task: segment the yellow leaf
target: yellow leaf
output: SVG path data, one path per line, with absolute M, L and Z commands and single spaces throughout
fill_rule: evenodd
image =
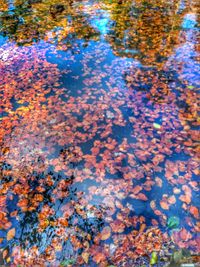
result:
M 157 129 L 160 129 L 161 127 L 161 125 L 157 123 L 153 123 L 153 127 Z
M 104 227 L 101 233 L 101 240 L 106 240 L 110 237 L 111 233 L 111 230 L 109 226 L 105 227 Z
M 87 264 L 89 259 L 89 253 L 85 252 L 83 252 L 82 255 L 82 257 L 85 263 Z
M 14 238 L 15 234 L 15 228 L 12 228 L 12 229 L 8 231 L 7 235 L 7 239 L 8 241 Z

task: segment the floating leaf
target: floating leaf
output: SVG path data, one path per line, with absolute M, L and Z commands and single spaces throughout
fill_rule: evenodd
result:
M 105 256 L 104 253 L 98 252 L 100 253 L 95 254 L 95 256 L 93 256 L 93 260 L 98 264 L 103 261 L 105 260 Z
M 107 226 L 108 227 L 104 227 L 101 233 L 101 240 L 106 240 L 110 237 L 111 233 L 111 228 Z
M 191 206 L 190 208 L 190 212 L 197 220 L 199 217 L 199 211 L 197 207 L 193 206 Z
M 160 129 L 161 127 L 161 125 L 157 123 L 153 123 L 153 127 L 156 129 Z
M 160 203 L 160 207 L 161 205 L 162 209 L 167 210 L 169 209 L 169 204 L 165 201 L 161 200 Z
M 176 199 L 174 195 L 173 195 L 169 197 L 167 201 L 168 201 L 169 204 L 175 204 L 176 203 Z
M 7 239 L 8 241 L 14 238 L 15 236 L 15 228 L 13 228 L 9 230 L 7 234 Z
M 152 252 L 150 261 L 150 265 L 155 265 L 158 261 L 158 256 L 156 252 Z
M 85 252 L 84 251 L 81 255 L 85 263 L 87 264 L 89 259 L 89 253 Z

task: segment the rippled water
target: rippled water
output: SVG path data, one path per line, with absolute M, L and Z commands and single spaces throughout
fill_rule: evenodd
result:
M 0 0 L 0 91 L 1 95 L 0 166 L 0 265 L 17 266 L 138 266 L 158 266 L 162 266 L 173 257 L 175 266 L 189 257 L 190 262 L 197 261 L 200 246 L 199 227 L 199 101 L 200 70 L 199 53 L 199 3 L 195 1 L 135 1 L 113 0 L 94 1 L 20 0 L 12 1 Z

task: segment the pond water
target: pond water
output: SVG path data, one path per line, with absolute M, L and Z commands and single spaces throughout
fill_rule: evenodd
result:
M 0 157 L 0 265 L 17 266 L 121 266 L 162 266 L 175 256 L 176 266 L 188 256 L 190 261 L 200 259 L 196 256 L 200 252 L 199 219 L 199 161 L 200 157 L 199 134 L 199 89 L 200 85 L 199 28 L 200 18 L 198 1 L 193 0 L 177 1 L 104 0 L 100 1 L 52 0 L 0 0 L 0 91 L 1 95 L 0 120 L 1 124 L 0 137 L 1 146 Z

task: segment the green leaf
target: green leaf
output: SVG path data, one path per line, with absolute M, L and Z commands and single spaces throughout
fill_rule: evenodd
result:
M 191 85 L 186 87 L 190 88 L 188 89 L 193 89 L 195 87 Z
M 157 123 L 153 123 L 153 127 L 157 129 L 160 129 L 161 127 L 161 125 Z
M 180 222 L 180 219 L 178 217 L 174 216 L 173 216 L 169 218 L 167 222 L 167 227 L 171 229 L 174 229 L 178 227 Z
M 155 265 L 158 261 L 158 256 L 156 252 L 152 252 L 150 261 L 150 265 Z
M 73 264 L 77 261 L 74 259 L 68 259 L 63 261 L 59 264 L 62 266 L 68 266 Z

